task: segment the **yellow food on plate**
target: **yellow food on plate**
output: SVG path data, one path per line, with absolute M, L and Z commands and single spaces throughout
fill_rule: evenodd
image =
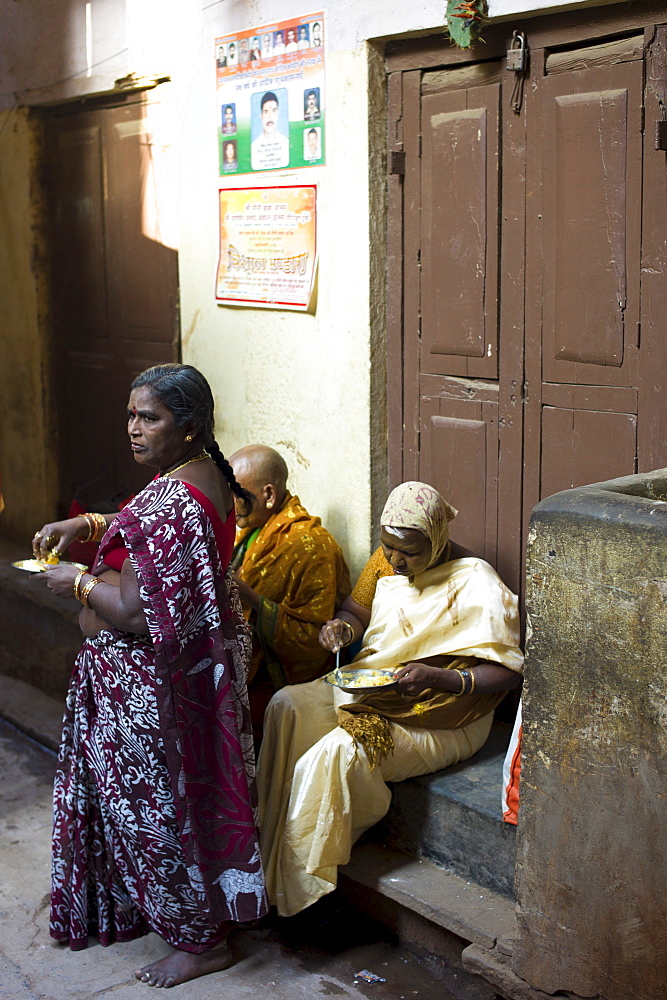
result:
M 363 670 L 341 671 L 337 678 L 334 673 L 329 674 L 325 680 L 343 689 L 363 689 L 384 686 L 395 683 L 394 670 L 364 669 Z
M 378 677 L 367 677 L 355 678 L 348 681 L 346 679 L 346 686 L 351 687 L 367 687 L 382 686 L 393 682 L 394 678 L 390 675 L 386 675 Z

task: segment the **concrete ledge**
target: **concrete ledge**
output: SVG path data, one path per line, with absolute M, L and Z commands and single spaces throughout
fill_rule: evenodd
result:
M 75 600 L 57 597 L 46 587 L 45 582 L 34 574 L 20 571 L 11 566 L 11 561 L 30 555 L 25 549 L 5 540 L 0 540 L 0 673 L 25 682 L 56 698 L 65 696 L 75 659 L 83 643 L 78 624 L 80 607 Z
M 492 985 L 499 995 L 509 1000 L 553 1000 L 553 996 L 545 993 L 532 987 L 513 972 L 510 958 L 495 949 L 487 950 L 476 944 L 472 944 L 462 952 L 462 962 L 464 970 L 479 976 Z M 558 996 L 573 998 L 572 994 L 559 993 Z
M 64 707 L 63 701 L 52 697 L 24 682 L 10 677 L 0 675 L 0 715 L 17 728 L 48 748 L 57 751 L 59 747 Z
M 514 903 L 504 896 L 482 887 L 434 864 L 391 849 L 368 843 L 359 845 L 354 849 L 350 863 L 339 870 L 344 876 L 381 894 L 468 942 L 474 943 L 485 949 L 499 948 L 511 955 L 517 931 Z
M 408 779 L 392 786 L 392 802 L 388 813 L 371 835 L 374 842 L 430 861 L 440 868 L 513 899 L 513 890 L 516 844 L 516 828 L 502 822 L 500 804 L 503 760 L 510 738 L 510 726 L 495 721 L 486 745 L 470 759 L 438 772 Z

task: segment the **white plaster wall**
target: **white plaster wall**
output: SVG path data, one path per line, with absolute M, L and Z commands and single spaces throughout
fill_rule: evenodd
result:
M 182 143 L 180 260 L 183 358 L 203 370 L 213 384 L 216 397 L 218 440 L 227 454 L 248 443 L 259 442 L 275 447 L 287 458 L 291 488 L 337 537 L 357 570 L 370 552 L 370 390 L 368 164 L 367 110 L 368 66 L 365 45 L 348 52 L 328 51 L 327 94 L 336 96 L 327 105 L 327 166 L 262 174 L 261 183 L 317 183 L 319 264 L 316 314 L 217 306 L 213 296 L 218 253 L 216 106 L 213 56 L 215 36 L 245 25 L 229 17 L 227 4 L 224 19 L 211 14 L 202 38 L 198 73 L 193 80 Z M 270 22 L 272 14 L 262 11 L 252 23 Z

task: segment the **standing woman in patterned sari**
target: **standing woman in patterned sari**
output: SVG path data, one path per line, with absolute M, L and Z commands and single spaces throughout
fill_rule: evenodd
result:
M 234 494 L 250 506 L 254 498 L 240 487 L 213 436 L 213 396 L 204 376 L 191 366 L 170 364 L 147 369 L 133 381 L 128 407 L 128 432 L 135 461 L 160 472 L 117 516 L 92 513 L 43 526 L 33 539 L 34 554 L 41 558 L 54 548 L 59 555 L 78 537 L 101 541 L 91 574 L 58 565 L 43 576 L 58 596 L 74 596 L 83 604 L 79 622 L 86 640 L 75 666 L 68 695 L 54 799 L 51 935 L 74 950 L 85 948 L 92 933 L 104 946 L 155 931 L 173 947 L 170 955 L 134 973 L 147 986 L 170 987 L 232 964 L 226 937 L 233 922 L 252 920 L 266 913 L 267 905 L 257 839 L 253 748 L 246 684 L 251 642 L 228 566 L 235 537 Z

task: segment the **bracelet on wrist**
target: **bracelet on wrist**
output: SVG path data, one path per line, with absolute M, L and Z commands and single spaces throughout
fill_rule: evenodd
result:
M 459 697 L 470 694 L 475 690 L 475 677 L 470 668 L 452 668 L 454 672 L 458 674 L 461 680 L 461 689 L 458 691 L 453 693 L 455 697 Z
M 106 532 L 107 528 L 106 518 L 102 514 L 96 513 L 86 512 L 81 515 L 84 519 L 88 527 L 88 534 L 84 537 L 80 535 L 79 541 L 83 543 L 92 542 L 99 542 Z
M 92 577 L 83 587 L 79 589 L 77 596 L 80 602 L 86 607 L 90 609 L 89 596 L 93 589 L 102 581 L 97 577 Z
M 75 578 L 73 585 L 73 590 L 74 596 L 77 600 L 81 600 L 80 595 L 80 586 L 82 578 L 88 571 L 84 569 L 79 572 Z
M 345 641 L 341 643 L 343 647 L 349 646 L 354 640 L 355 635 L 354 632 L 354 627 L 347 621 L 343 620 L 343 624 L 347 626 L 350 631 L 350 637 Z

